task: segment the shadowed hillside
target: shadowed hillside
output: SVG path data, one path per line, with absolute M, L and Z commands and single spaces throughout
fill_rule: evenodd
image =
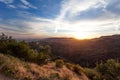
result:
M 95 66 L 96 61 L 97 62 L 101 62 L 99 61 L 104 60 L 102 61 L 113 58 L 114 59 L 120 59 L 120 35 L 114 35 L 112 36 L 105 36 L 98 38 L 86 40 L 78 40 L 71 38 L 50 38 L 39 41 L 31 42 L 30 44 L 32 48 L 37 49 L 38 46 L 47 44 L 51 46 L 52 52 L 54 54 L 65 58 L 72 62 L 78 63 L 82 65 L 83 66 L 89 66 L 87 67 Z

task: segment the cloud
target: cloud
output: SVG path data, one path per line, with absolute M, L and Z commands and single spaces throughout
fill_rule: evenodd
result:
M 17 11 L 16 14 L 20 17 L 24 19 L 32 20 L 30 19 L 35 16 L 34 15 L 34 14 L 27 11 Z
M 62 19 L 66 17 L 66 16 L 70 17 L 74 17 L 81 14 L 81 12 L 94 8 L 99 8 L 100 7 L 105 8 L 107 4 L 105 0 L 64 0 L 62 6 L 61 12 L 58 18 L 58 19 Z
M 54 28 L 55 30 L 54 24 L 52 24 L 52 20 L 47 19 L 43 18 L 32 17 L 32 19 L 30 20 L 21 20 L 23 19 L 19 20 L 15 19 L 6 20 L 6 22 L 4 23 L 1 22 L 5 20 L 2 20 L 0 23 L 0 32 L 3 32 L 11 35 L 17 38 L 19 38 L 19 36 L 25 37 L 23 38 L 27 37 L 25 38 L 31 38 L 29 37 L 33 38 L 31 37 L 36 38 L 40 37 L 44 38 L 48 36 L 52 36 L 53 34 L 51 33 L 54 33 Z M 29 35 L 31 36 L 26 36 Z M 16 36 L 17 34 L 18 36 Z M 16 32 L 16 35 L 15 34 Z
M 119 0 L 114 0 L 116 1 L 110 0 L 63 0 L 61 6 L 60 12 L 57 16 L 56 18 L 49 18 L 49 19 L 44 17 L 36 16 L 34 14 L 27 11 L 18 11 L 17 14 L 18 15 L 24 19 L 15 19 L 6 20 L 6 24 L 8 25 L 1 25 L 0 29 L 1 31 L 5 31 L 11 33 L 15 33 L 15 32 L 21 36 L 25 35 L 24 36 L 29 34 L 31 36 L 25 36 L 28 37 L 47 37 L 54 36 L 52 37 L 59 36 L 66 36 L 70 37 L 78 35 L 85 35 L 88 37 L 93 37 L 111 34 L 115 34 L 120 33 L 120 15 L 117 13 L 120 13 L 119 6 Z M 28 9 L 28 8 L 32 8 L 36 9 L 38 7 L 33 6 L 31 3 L 26 0 L 22 0 L 20 1 L 24 4 L 18 6 L 21 8 Z M 20 34 L 21 33 L 23 34 Z
M 104 0 L 63 0 L 61 7 L 62 7 L 60 13 L 56 19 L 56 23 L 61 26 L 57 26 L 56 30 L 57 29 L 62 28 L 62 26 L 71 26 L 71 24 L 68 23 L 72 23 L 75 21 L 80 21 L 76 19 L 80 19 L 82 17 L 80 15 L 84 14 L 84 12 L 86 12 L 90 10 L 91 12 L 91 9 L 96 9 L 100 8 L 105 9 L 107 5 L 107 2 Z M 91 16 L 89 14 L 89 16 L 84 15 L 86 16 L 82 18 L 86 18 L 85 17 L 87 18 Z M 74 26 L 75 26 L 77 25 L 72 25 Z M 80 26 L 79 24 L 78 27 Z M 88 13 L 86 14 L 88 15 Z M 71 21 L 72 19 L 72 22 Z
M 0 2 L 2 2 L 6 4 L 10 4 L 14 2 L 14 0 L 0 0 Z
M 26 35 L 26 38 L 30 37 L 37 38 L 41 37 L 42 38 L 54 36 L 54 37 L 61 36 L 66 37 L 64 36 L 68 37 L 71 37 L 76 35 L 76 33 L 79 35 L 95 35 L 94 38 L 97 35 L 102 35 L 109 34 L 118 33 L 119 29 L 118 24 L 120 23 L 112 20 L 107 20 L 103 21 L 99 20 L 85 21 L 87 20 L 81 20 L 74 22 L 66 22 L 68 21 L 60 22 L 56 21 L 52 19 L 43 18 L 39 17 L 40 18 L 36 17 L 32 17 L 31 19 L 33 20 L 10 20 L 6 22 L 10 22 L 6 25 L 3 25 L 5 26 L 1 28 L 4 29 L 0 31 L 10 32 L 8 33 L 11 34 L 15 33 L 20 35 L 18 36 L 23 36 L 25 37 Z M 32 36 L 27 36 L 28 34 Z M 57 27 L 57 31 L 56 29 Z
M 25 5 L 20 7 L 24 8 L 28 8 L 26 7 L 30 8 L 28 7 L 36 9 L 38 8 L 34 6 L 26 0 L 21 0 L 21 2 Z
M 115 3 L 112 4 L 112 2 L 115 2 L 111 0 L 64 0 L 62 4 L 61 12 L 60 13 L 56 19 L 56 22 L 59 23 L 60 26 L 56 28 L 58 29 L 64 27 L 62 26 L 66 27 L 65 25 L 69 26 L 69 28 L 68 29 L 72 27 L 73 27 L 79 31 L 80 31 L 79 28 L 80 30 L 81 28 L 81 32 L 88 31 L 90 31 L 89 29 L 91 28 L 92 29 L 90 30 L 94 32 L 96 29 L 96 28 L 104 30 L 104 29 L 108 29 L 109 31 L 109 28 L 113 30 L 115 30 L 115 26 L 113 25 L 119 25 L 117 24 L 116 24 L 114 20 L 117 20 L 118 21 L 120 17 L 117 15 L 116 14 L 117 11 L 115 11 L 111 12 L 108 8 L 110 7 L 114 7 L 113 4 L 115 5 L 118 5 Z M 101 26 L 100 25 L 105 24 L 111 23 L 112 21 L 112 29 L 110 25 L 106 25 L 105 27 Z M 119 0 L 116 0 L 116 1 L 118 4 Z M 111 8 L 111 9 L 115 10 L 112 8 Z M 99 23 L 99 25 L 98 25 L 97 23 Z M 101 22 L 102 20 L 102 24 Z M 87 28 L 84 28 L 85 27 Z
M 9 19 L 11 20 L 6 20 L 6 23 L 1 23 L 0 21 L 0 33 L 3 32 L 12 36 L 15 38 L 22 38 L 20 37 L 24 38 L 30 38 L 34 37 L 33 34 L 34 36 L 34 32 L 29 31 L 33 29 L 27 25 L 29 24 L 24 23 L 28 21 L 19 20 L 15 20 Z M 3 19 L 3 21 L 4 21 L 4 20 Z M 26 37 L 26 36 L 27 36 L 28 37 Z
M 0 33 L 4 32 L 6 34 L 13 36 L 14 38 L 32 38 L 34 34 L 35 33 L 29 32 L 27 32 L 23 30 L 23 31 L 19 29 L 12 28 L 10 28 L 14 26 L 11 26 L 7 25 L 9 26 L 5 25 L 0 25 Z M 26 37 L 26 36 L 27 36 L 28 37 Z
M 5 4 L 10 8 L 21 8 L 25 9 L 32 8 L 36 9 L 38 8 L 34 6 L 26 0 L 19 0 L 24 4 L 17 4 L 19 5 L 14 4 L 13 6 L 14 0 L 0 0 L 0 2 L 4 3 Z M 15 5 L 16 5 L 16 6 L 15 7 Z
M 24 5 L 18 5 L 19 8 L 27 9 L 30 8 Z
M 7 7 L 11 8 L 15 8 L 17 7 L 11 4 L 14 3 L 14 0 L 0 0 L 0 2 L 1 2 L 7 5 Z
M 11 8 L 16 8 L 16 6 L 10 4 L 10 5 L 7 6 Z

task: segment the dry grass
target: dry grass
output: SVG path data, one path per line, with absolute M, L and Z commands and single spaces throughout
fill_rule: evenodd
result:
M 7 76 L 17 79 L 22 80 L 86 80 L 88 79 L 83 79 L 82 75 L 78 75 L 69 69 L 65 66 L 61 67 L 63 68 L 58 68 L 56 67 L 54 62 L 49 63 L 45 65 L 41 66 L 38 65 L 33 63 L 29 63 L 21 61 L 18 59 L 11 56 L 0 54 L 0 72 L 1 72 Z

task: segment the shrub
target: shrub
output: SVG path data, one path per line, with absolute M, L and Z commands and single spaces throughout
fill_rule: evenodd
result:
M 66 63 L 66 67 L 71 70 L 73 71 L 74 69 L 74 65 L 70 63 Z
M 102 61 L 99 65 L 98 63 L 94 69 L 85 69 L 85 72 L 88 77 L 93 80 L 120 80 L 120 64 L 117 60 L 111 59 L 110 59 L 105 62 L 103 63 Z
M 18 42 L 14 39 L 12 39 L 11 35 L 10 37 L 6 35 L 5 35 L 3 32 L 1 36 L 0 34 L 0 51 L 1 53 L 11 55 L 21 59 L 22 60 L 28 61 L 29 62 L 33 62 L 39 64 L 47 63 L 47 59 L 49 59 L 51 54 L 51 50 L 50 46 L 46 45 L 45 46 L 41 46 L 38 51 L 36 51 L 30 48 L 30 46 L 24 41 Z
M 107 60 L 106 63 L 102 63 L 102 61 L 99 65 L 98 63 L 95 69 L 96 69 L 96 70 L 99 74 L 99 76 L 96 76 L 96 80 L 98 79 L 101 80 L 105 79 L 106 80 L 120 80 L 120 64 L 117 60 L 109 59 L 111 60 Z
M 60 80 L 71 80 L 71 76 L 67 74 Z
M 37 62 L 39 65 L 42 64 L 46 64 L 48 59 L 49 59 L 49 55 L 48 55 L 44 53 L 38 53 L 36 58 Z
M 85 74 L 92 80 L 93 80 L 98 76 L 99 76 L 98 72 L 94 69 L 86 68 L 84 68 Z
M 12 76 L 16 73 L 10 68 L 6 66 L 8 65 L 6 65 L 2 67 L 1 72 L 5 74 L 7 76 L 14 77 Z
M 42 52 L 47 54 L 51 54 L 51 47 L 49 45 L 45 45 L 43 46 L 39 46 L 38 52 L 41 53 Z
M 40 77 L 36 80 L 51 80 L 50 77 L 44 76 L 46 77 L 41 76 L 43 77 Z
M 36 80 L 34 79 L 33 79 L 33 75 L 32 74 L 29 70 L 31 70 L 27 67 L 30 67 L 29 63 L 23 62 L 25 61 L 20 61 L 19 59 L 9 55 L 0 54 L 0 72 L 9 77 L 14 78 L 15 78 L 15 80 Z
M 74 66 L 74 72 L 75 72 L 80 75 L 81 75 L 82 72 L 84 72 L 83 68 L 78 64 Z
M 60 80 L 60 75 L 57 73 L 51 73 L 50 75 L 50 79 Z
M 8 76 L 13 77 L 16 75 L 17 71 L 16 68 L 17 70 L 18 66 L 22 65 L 21 61 L 18 61 L 20 60 L 9 55 L 4 55 L 0 53 L 0 71 L 4 74 Z
M 64 61 L 62 60 L 58 60 L 54 61 L 56 62 L 56 67 L 61 68 L 63 67 L 64 63 Z

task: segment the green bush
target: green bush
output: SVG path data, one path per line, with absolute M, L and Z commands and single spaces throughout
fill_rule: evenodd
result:
M 87 69 L 89 68 L 85 69 L 86 76 L 87 75 L 90 79 L 95 80 L 120 80 L 120 65 L 119 61 L 112 59 L 110 59 L 105 62 L 103 63 L 102 61 L 99 65 L 98 63 L 94 69 Z
M 45 45 L 43 46 L 39 46 L 38 52 L 40 53 L 43 52 L 41 53 L 51 54 L 51 47 L 49 45 Z
M 13 37 L 10 37 L 2 33 L 2 35 L 0 35 L 0 53 L 11 55 L 19 58 L 22 60 L 28 61 L 29 62 L 33 62 L 39 64 L 47 63 L 47 60 L 50 58 L 51 50 L 50 46 L 46 45 L 45 46 L 41 46 L 38 51 L 36 51 L 30 48 L 30 46 L 24 41 L 18 42 L 14 39 L 11 38 Z
M 120 64 L 117 60 L 109 59 L 111 60 L 107 60 L 106 63 L 102 63 L 102 61 L 99 65 L 98 63 L 95 69 L 96 69 L 96 70 L 99 74 L 100 75 L 95 77 L 98 78 L 102 80 L 102 79 L 109 80 L 120 80 Z
M 93 80 L 98 76 L 99 76 L 98 72 L 94 69 L 86 68 L 84 68 L 85 74 L 92 80 Z
M 81 75 L 82 72 L 85 72 L 83 68 L 78 64 L 77 65 L 69 63 L 66 63 L 66 67 L 71 70 L 80 75 Z
M 36 59 L 36 60 L 39 65 L 42 64 L 46 64 L 48 61 L 49 57 L 50 56 L 44 53 L 38 53 Z
M 54 61 L 56 62 L 56 67 L 61 68 L 63 67 L 64 63 L 64 61 L 62 60 L 58 60 Z

